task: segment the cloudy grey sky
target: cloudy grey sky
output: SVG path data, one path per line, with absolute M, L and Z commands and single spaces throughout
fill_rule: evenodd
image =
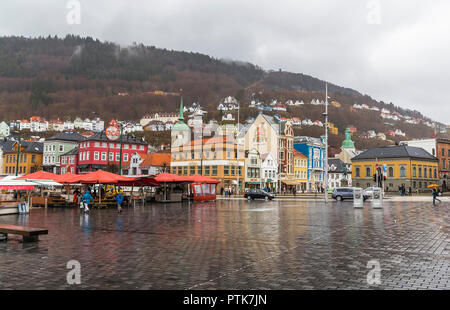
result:
M 17 0 L 6 3 L 2 0 L 0 6 L 0 35 L 45 36 L 49 34 L 63 36 L 68 33 L 85 35 L 126 45 L 136 42 L 171 49 L 201 52 L 215 57 L 248 61 L 259 65 L 266 69 L 277 69 L 308 74 L 342 86 L 350 87 L 380 100 L 420 111 L 436 120 L 450 124 L 450 88 L 447 84 L 450 80 L 450 17 L 450 0 L 421 1 L 415 0 L 276 0 L 83 0 Z M 68 19 L 75 22 L 72 3 L 79 2 L 81 6 L 80 24 L 68 23 Z

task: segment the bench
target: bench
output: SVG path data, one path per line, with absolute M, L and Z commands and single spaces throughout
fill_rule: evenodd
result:
M 9 233 L 10 234 L 21 235 L 23 236 L 23 242 L 29 242 L 38 241 L 38 237 L 39 235 L 48 234 L 48 230 L 46 229 L 33 228 L 29 227 L 11 225 L 7 225 L 1 224 L 0 227 L 0 241 L 6 241 Z

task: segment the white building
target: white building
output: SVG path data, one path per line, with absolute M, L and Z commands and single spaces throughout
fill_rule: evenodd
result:
M 398 144 L 403 145 L 407 145 L 409 146 L 422 148 L 434 156 L 437 156 L 436 147 L 437 146 L 436 139 L 423 139 L 419 140 L 402 141 Z
M 8 137 L 10 134 L 10 127 L 6 122 L 2 121 L 0 124 L 0 137 Z
M 275 188 L 278 183 L 278 166 L 277 162 L 272 154 L 272 153 L 261 154 L 261 179 L 264 181 L 262 182 L 266 185 L 263 187 L 269 187 L 273 189 Z
M 92 130 L 95 132 L 100 132 L 104 130 L 104 121 L 97 117 L 98 118 L 93 119 L 91 123 L 92 123 Z

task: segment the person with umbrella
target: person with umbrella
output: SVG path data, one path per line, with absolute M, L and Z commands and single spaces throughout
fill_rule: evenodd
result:
M 428 186 L 428 188 L 432 188 L 433 204 L 434 205 L 436 205 L 436 201 L 441 202 L 441 200 L 437 198 L 438 194 L 437 188 L 440 186 L 436 184 L 432 184 Z

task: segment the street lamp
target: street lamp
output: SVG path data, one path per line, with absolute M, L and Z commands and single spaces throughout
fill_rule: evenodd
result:
M 325 194 L 325 202 L 328 203 L 328 88 L 326 83 L 326 92 L 325 109 L 325 113 L 322 114 L 325 116 L 325 142 L 324 140 L 325 148 L 325 154 L 324 167 L 325 171 L 324 172 L 324 176 Z

